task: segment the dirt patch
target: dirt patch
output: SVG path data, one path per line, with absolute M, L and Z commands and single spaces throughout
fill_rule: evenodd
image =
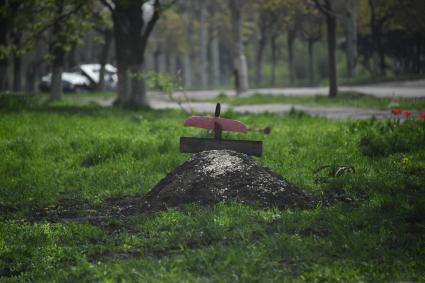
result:
M 82 223 L 88 223 L 99 227 L 113 234 L 117 234 L 123 231 L 130 232 L 135 231 L 135 227 L 129 221 L 129 216 L 139 213 L 143 213 L 140 205 L 143 201 L 143 196 L 129 196 L 117 198 L 109 198 L 99 205 L 93 205 L 75 196 L 71 196 L 68 194 L 59 199 L 56 204 L 45 207 L 33 209 L 28 217 L 29 222 L 41 222 L 46 221 L 52 223 L 56 223 L 70 221 L 74 221 Z
M 276 207 L 281 209 L 296 208 L 312 208 L 317 202 L 314 198 L 296 187 L 279 175 L 264 167 L 255 160 L 244 154 L 232 151 L 222 150 L 215 150 L 194 154 L 191 159 L 174 169 L 149 192 L 143 197 L 143 211 L 159 211 L 171 208 L 178 208 L 188 204 L 209 205 L 227 201 L 234 201 L 262 207 Z
M 311 196 L 293 185 L 279 175 L 264 167 L 255 160 L 244 154 L 231 151 L 220 150 L 218 151 L 210 151 L 194 154 L 191 159 L 174 169 L 152 189 L 145 195 L 121 197 L 107 199 L 102 205 L 92 206 L 81 200 L 69 195 L 61 200 L 56 205 L 34 211 L 30 217 L 31 222 L 47 221 L 52 222 L 75 221 L 89 223 L 100 227 L 113 233 L 124 231 L 130 232 L 134 227 L 129 222 L 129 216 L 141 213 L 152 213 L 172 208 L 180 209 L 189 204 L 208 206 L 227 201 L 238 202 L 265 208 L 276 207 L 280 209 L 297 208 L 313 208 L 319 203 L 326 205 L 332 204 L 327 198 Z

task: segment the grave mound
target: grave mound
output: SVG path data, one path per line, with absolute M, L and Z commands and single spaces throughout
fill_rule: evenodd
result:
M 187 161 L 173 170 L 143 197 L 143 211 L 160 211 L 169 208 L 178 208 L 188 204 L 205 205 L 210 205 L 222 202 L 230 201 L 263 207 L 276 207 L 280 209 L 297 208 L 312 208 L 317 201 L 311 196 L 297 188 L 282 177 L 263 166 L 249 156 L 238 152 L 227 150 L 212 150 L 195 154 Z

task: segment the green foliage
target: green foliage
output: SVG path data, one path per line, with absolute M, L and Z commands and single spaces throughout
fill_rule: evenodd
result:
M 364 154 L 372 157 L 379 156 L 383 156 L 395 153 L 407 153 L 424 147 L 425 141 L 425 123 L 422 121 L 407 121 L 403 123 L 395 122 L 394 121 L 385 123 L 376 122 L 369 125 L 368 129 L 361 137 L 359 144 L 360 151 Z
M 81 43 L 81 36 L 91 28 L 91 23 L 88 16 L 92 11 L 94 2 L 79 0 L 74 1 L 66 0 L 33 0 L 23 1 L 14 0 L 5 2 L 7 3 L 0 8 L 0 20 L 8 26 L 6 32 L 9 36 L 13 34 L 18 34 L 21 40 L 17 43 L 8 39 L 7 46 L 0 45 L 0 59 L 13 54 L 21 56 L 33 48 L 33 43 L 45 37 L 45 38 L 50 47 L 50 51 L 60 49 L 67 53 L 73 44 Z M 54 60 L 55 54 L 49 53 L 45 58 Z M 45 35 L 50 32 L 48 36 Z
M 91 11 L 93 2 L 80 0 L 75 1 L 51 0 L 46 2 L 45 0 L 43 8 L 46 15 L 45 24 L 47 27 L 51 26 L 52 33 L 47 39 L 48 45 L 49 43 L 50 52 L 47 57 L 47 59 L 53 60 L 60 56 L 69 52 L 74 44 L 82 43 L 82 36 L 91 28 L 92 24 L 88 19 Z
M 149 89 L 152 89 L 157 90 L 171 97 L 173 93 L 180 88 L 181 88 L 181 85 L 178 77 L 172 74 L 170 74 L 163 72 L 158 73 L 156 72 L 144 72 L 138 75 L 145 79 L 147 85 Z
M 181 211 L 171 210 L 152 215 L 136 214 L 124 219 L 110 217 L 109 224 L 124 224 L 125 230 L 103 229 L 91 224 L 62 219 L 54 223 L 43 220 L 34 223 L 27 221 L 36 209 L 48 210 L 57 205 L 64 205 L 64 196 L 95 209 L 109 197 L 140 195 L 146 192 L 172 169 L 190 156 L 178 153 L 178 138 L 183 135 L 200 136 L 200 130 L 183 128 L 184 115 L 174 111 L 149 111 L 137 112 L 95 107 L 77 107 L 63 103 L 47 105 L 37 103 L 37 98 L 27 98 L 22 102 L 15 98 L 8 101 L 8 109 L 0 108 L 0 208 L 2 212 L 0 222 L 0 281 L 8 282 L 49 281 L 90 282 L 96 281 L 187 282 L 219 281 L 262 282 L 352 282 L 425 281 L 424 226 L 425 151 L 423 146 L 413 146 L 407 153 L 371 158 L 364 156 L 358 149 L 359 142 L 366 133 L 378 130 L 380 122 L 330 121 L 325 119 L 294 115 L 285 117 L 267 114 L 258 116 L 223 113 L 227 117 L 237 118 L 250 126 L 272 126 L 272 133 L 266 136 L 252 132 L 243 138 L 263 140 L 265 152 L 260 162 L 298 186 L 316 194 L 337 194 L 354 202 L 339 202 L 309 210 L 292 210 L 260 209 L 236 203 L 227 203 L 208 208 L 190 206 Z M 323 165 L 351 165 L 356 172 L 332 175 L 326 183 L 315 184 L 315 170 Z M 403 132 L 409 140 L 418 134 L 413 129 Z M 243 135 L 228 135 L 237 139 Z
M 162 31 L 157 37 L 155 44 L 162 46 L 167 54 L 174 54 L 189 53 L 188 38 L 187 30 L 185 29 L 184 16 L 180 13 L 174 9 L 169 8 L 164 11 L 161 15 L 161 21 L 159 21 L 157 28 Z

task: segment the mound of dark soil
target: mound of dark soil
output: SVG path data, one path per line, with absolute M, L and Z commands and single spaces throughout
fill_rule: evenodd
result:
M 315 199 L 293 185 L 277 174 L 262 166 L 255 160 L 244 154 L 232 151 L 222 150 L 214 150 L 194 154 L 190 160 L 177 167 L 171 172 L 143 197 L 143 211 L 158 211 L 170 208 L 177 208 L 188 204 L 209 205 L 226 201 L 233 201 L 265 207 L 277 207 L 281 209 L 294 208 L 310 208 L 316 203 Z
M 311 208 L 320 203 L 325 205 L 332 203 L 327 198 L 321 199 L 309 195 L 299 189 L 277 174 L 262 166 L 258 162 L 244 154 L 231 151 L 221 150 L 217 151 L 210 151 L 194 154 L 190 160 L 177 167 L 145 195 L 130 196 L 106 199 L 104 204 L 93 206 L 74 196 L 65 196 L 53 207 L 35 209 L 27 219 L 32 222 L 46 221 L 51 222 L 76 221 L 93 224 L 113 233 L 123 231 L 132 232 L 135 226 L 128 222 L 128 216 L 146 212 L 155 212 L 165 210 L 169 208 L 181 208 L 188 204 L 194 204 L 206 206 L 227 201 L 239 202 L 266 208 L 271 207 L 276 207 L 280 209 L 295 208 Z

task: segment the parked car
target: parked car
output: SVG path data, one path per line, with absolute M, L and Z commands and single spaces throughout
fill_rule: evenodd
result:
M 62 72 L 62 83 L 63 91 L 66 92 L 75 92 L 84 91 L 90 90 L 91 84 L 88 78 L 87 77 L 77 73 L 66 72 Z M 50 72 L 49 74 L 42 77 L 41 81 L 39 86 L 41 91 L 50 91 L 51 85 L 52 75 Z
M 83 64 L 78 66 L 77 66 L 66 72 L 62 72 L 62 77 L 63 91 L 68 92 L 91 91 L 96 89 L 99 83 L 100 72 L 101 64 Z M 117 77 L 117 69 L 113 66 L 108 63 L 105 67 L 105 88 L 108 90 L 115 90 L 117 85 L 118 78 Z M 50 73 L 42 77 L 40 85 L 40 91 L 49 91 L 51 86 L 51 80 L 52 74 Z
M 79 66 L 79 71 L 84 75 L 90 80 L 92 84 L 97 85 L 99 84 L 100 74 L 101 65 L 99 64 L 84 64 Z M 105 73 L 104 78 L 105 84 L 105 88 L 109 90 L 115 90 L 117 86 L 118 79 L 117 74 L 117 68 L 109 64 L 105 64 Z

